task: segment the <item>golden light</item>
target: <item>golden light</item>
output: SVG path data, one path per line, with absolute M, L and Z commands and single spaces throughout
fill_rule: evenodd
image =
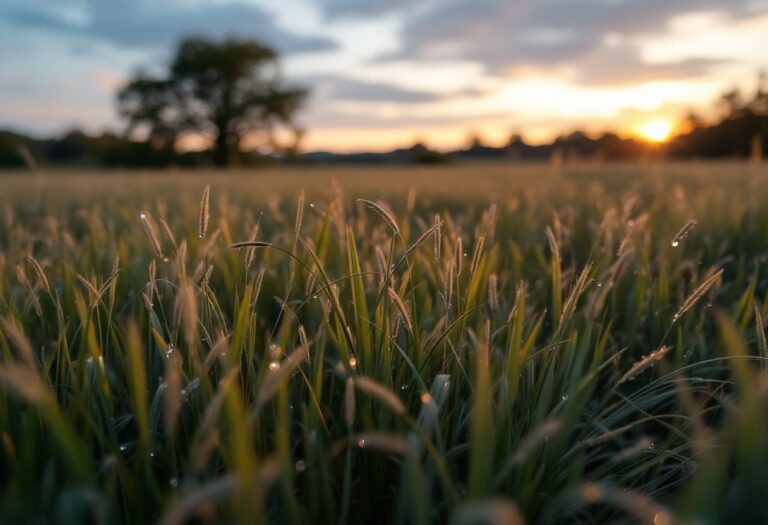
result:
M 640 133 L 649 141 L 658 143 L 663 142 L 668 139 L 672 131 L 673 125 L 670 121 L 663 119 L 657 119 L 645 123 L 640 129 Z

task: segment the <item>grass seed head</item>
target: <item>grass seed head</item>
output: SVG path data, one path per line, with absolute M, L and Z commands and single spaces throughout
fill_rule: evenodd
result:
M 357 201 L 376 212 L 383 219 L 396 235 L 400 235 L 400 229 L 395 218 L 394 214 L 383 205 L 376 202 L 365 199 L 358 199 Z
M 198 223 L 198 236 L 200 239 L 204 239 L 208 228 L 209 218 L 210 185 L 206 185 L 203 190 L 200 205 Z

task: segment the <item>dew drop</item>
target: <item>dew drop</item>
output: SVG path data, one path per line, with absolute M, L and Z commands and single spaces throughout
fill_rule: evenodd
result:
M 569 395 L 567 394 L 563 394 L 561 397 L 561 398 L 563 401 L 567 401 L 569 397 Z
M 271 361 L 269 364 L 269 370 L 271 371 L 275 371 L 279 369 L 280 367 L 280 363 L 276 361 Z
M 656 450 L 656 446 L 655 443 L 651 442 L 648 446 L 648 450 L 650 451 L 654 451 Z
M 674 237 L 671 242 L 672 247 L 677 247 L 680 243 L 696 226 L 698 222 L 694 219 L 691 219 L 680 229 Z
M 123 452 L 127 451 L 128 447 L 126 444 L 122 444 L 119 446 L 119 450 L 122 452 Z
M 306 467 L 306 464 L 304 460 L 300 460 L 295 463 L 295 469 L 297 472 L 301 472 L 305 471 Z
M 425 392 L 421 395 L 420 399 L 423 404 L 428 404 L 432 403 L 433 399 L 430 393 L 429 392 Z
M 178 478 L 174 477 L 169 480 L 169 485 L 174 488 L 178 486 Z
M 357 367 L 357 360 L 355 357 L 351 357 L 349 361 L 349 366 L 354 369 L 355 368 Z
M 315 203 L 310 203 L 310 207 L 313 208 L 315 207 Z
M 365 438 L 362 438 L 358 440 L 357 444 L 359 448 L 365 448 L 366 444 L 366 442 Z

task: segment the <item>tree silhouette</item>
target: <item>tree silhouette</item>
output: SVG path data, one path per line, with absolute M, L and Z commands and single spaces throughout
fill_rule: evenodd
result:
M 215 163 L 220 166 L 227 166 L 239 150 L 245 137 L 257 134 L 266 135 L 268 143 L 273 143 L 273 132 L 276 126 L 286 125 L 295 130 L 291 120 L 307 95 L 305 89 L 283 85 L 277 67 L 277 52 L 257 41 L 233 39 L 217 42 L 202 38 L 188 38 L 180 43 L 166 78 L 158 78 L 140 73 L 118 93 L 118 106 L 120 114 L 129 121 L 128 134 L 142 128 L 147 131 L 150 143 L 159 148 L 172 148 L 183 134 L 193 133 L 211 137 Z

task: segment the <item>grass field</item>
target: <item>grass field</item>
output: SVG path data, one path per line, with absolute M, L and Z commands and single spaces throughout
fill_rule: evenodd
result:
M 0 520 L 4 523 L 514 523 L 768 523 L 765 474 L 768 470 L 768 351 L 763 321 L 768 315 L 768 171 L 735 163 L 638 166 L 479 166 L 424 168 L 339 168 L 223 173 L 6 174 L 0 178 Z

